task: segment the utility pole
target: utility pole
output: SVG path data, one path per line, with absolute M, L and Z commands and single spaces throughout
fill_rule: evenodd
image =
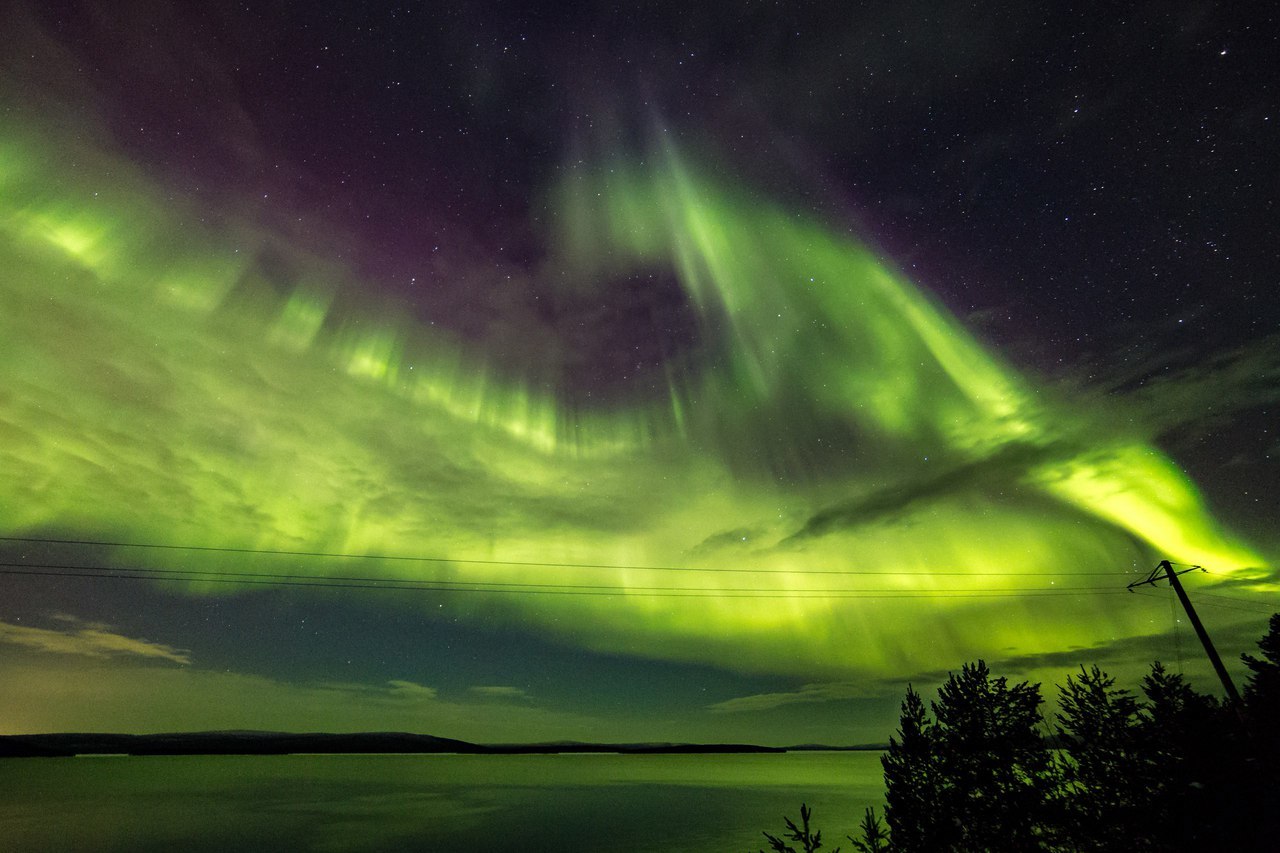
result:
M 1169 560 L 1162 560 L 1145 580 L 1128 584 L 1129 591 L 1143 585 L 1153 585 L 1163 576 L 1173 588 L 1185 610 L 1194 629 L 1202 644 L 1209 659 L 1221 681 L 1229 701 L 1238 716 L 1242 713 L 1242 705 L 1240 696 L 1233 682 L 1180 581 L 1178 576 L 1198 569 L 1204 571 L 1202 566 L 1192 566 L 1179 572 L 1174 571 Z

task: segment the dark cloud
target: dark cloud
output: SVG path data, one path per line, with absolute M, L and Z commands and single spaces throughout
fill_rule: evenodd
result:
M 726 550 L 737 550 L 741 551 L 758 548 L 759 540 L 768 535 L 768 531 L 759 527 L 741 527 L 716 533 L 707 537 L 689 550 L 690 556 L 700 556 Z
M 1044 447 L 1027 444 L 1014 443 L 1006 445 L 991 455 L 975 461 L 957 463 L 947 467 L 945 462 L 939 464 L 940 472 L 932 477 L 907 480 L 849 501 L 828 507 L 812 515 L 800 529 L 783 541 L 784 546 L 797 544 L 807 539 L 882 521 L 896 521 L 929 502 L 954 497 L 965 493 L 985 491 L 1000 486 L 1012 488 L 1031 470 L 1055 459 L 1066 458 L 1067 448 L 1059 446 Z

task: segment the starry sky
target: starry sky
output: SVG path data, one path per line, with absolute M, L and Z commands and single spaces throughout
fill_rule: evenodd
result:
M 1167 587 L 1125 591 L 1162 559 L 1204 567 L 1184 579 L 1233 672 L 1279 606 L 1280 320 L 1275 13 L 1215 2 L 1084 5 L 930 3 L 363 4 L 6 2 L 0 36 L 0 589 L 0 731 L 410 730 L 477 741 L 642 740 L 863 743 L 887 738 L 907 682 L 927 689 L 968 659 L 1048 685 L 1095 661 L 1130 683 L 1157 657 L 1207 690 L 1216 685 Z

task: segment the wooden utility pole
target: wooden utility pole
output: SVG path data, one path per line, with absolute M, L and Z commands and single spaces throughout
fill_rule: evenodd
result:
M 1180 581 L 1178 575 L 1197 570 L 1205 571 L 1201 566 L 1192 566 L 1179 572 L 1174 571 L 1169 560 L 1162 560 L 1145 580 L 1132 583 L 1127 586 L 1130 591 L 1142 585 L 1153 585 L 1162 577 L 1168 580 L 1178 597 L 1217 674 L 1221 681 L 1229 701 L 1237 714 L 1242 713 L 1242 705 L 1240 696 L 1233 682 Z

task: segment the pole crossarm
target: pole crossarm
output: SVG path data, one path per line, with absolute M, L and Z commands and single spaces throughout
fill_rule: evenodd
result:
M 1197 570 L 1206 571 L 1203 567 L 1196 565 L 1176 572 L 1169 560 L 1161 560 L 1145 580 L 1130 583 L 1127 587 L 1131 592 L 1137 587 L 1149 584 L 1153 585 L 1162 578 L 1167 580 L 1177 595 L 1216 673 L 1221 681 L 1229 703 L 1238 715 L 1242 715 L 1242 705 L 1240 696 L 1233 682 L 1179 579 L 1180 575 Z
M 1150 585 L 1154 586 L 1157 581 L 1168 578 L 1169 573 L 1176 575 L 1181 575 L 1196 571 L 1207 572 L 1202 566 L 1194 565 L 1179 571 L 1173 571 L 1170 562 L 1166 560 L 1160 562 L 1144 580 L 1132 582 L 1126 586 L 1129 592 L 1143 585 Z

